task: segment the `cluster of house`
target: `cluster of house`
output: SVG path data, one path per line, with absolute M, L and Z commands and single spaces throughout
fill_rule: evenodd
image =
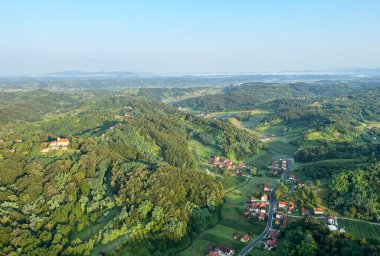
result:
M 208 255 L 209 256 L 230 256 L 234 254 L 235 253 L 234 250 L 220 245 L 216 245 L 212 244 L 208 246 L 210 247 L 210 249 Z
M 47 148 L 43 148 L 41 151 L 41 153 L 46 153 L 50 151 L 51 150 L 67 150 L 67 148 L 70 143 L 70 141 L 68 139 L 64 138 L 59 138 L 58 136 L 57 140 L 50 142 Z
M 268 200 L 268 195 L 264 193 L 263 193 L 260 198 L 255 198 L 257 197 L 251 196 L 251 201 L 246 201 L 244 206 L 246 209 L 243 214 L 246 218 L 250 218 L 254 217 L 258 219 L 259 221 L 263 221 L 265 220 L 266 212 L 267 208 L 266 203 Z
M 340 228 L 338 224 L 337 217 L 331 216 L 332 215 L 328 216 L 327 215 L 326 222 L 326 223 L 330 231 L 339 231 L 340 233 L 344 233 L 345 231 L 345 229 L 344 228 Z
M 241 234 L 241 232 L 239 231 L 235 232 L 233 235 L 233 239 L 237 240 L 240 237 L 240 240 L 240 241 L 244 243 L 248 242 L 251 238 L 252 234 L 246 234 L 242 236 L 241 237 L 240 236 Z
M 269 232 L 267 240 L 264 243 L 264 248 L 267 250 L 272 250 L 272 249 L 277 247 L 279 243 L 279 241 L 280 233 L 276 230 L 273 229 Z
M 282 227 L 286 227 L 287 223 L 288 216 L 282 211 L 276 211 L 275 220 L 275 224 L 280 226 Z
M 285 227 L 287 223 L 287 214 L 293 214 L 295 210 L 295 202 L 291 201 L 287 202 L 283 201 L 280 201 L 278 204 L 278 210 L 276 211 L 275 218 L 275 223 L 276 225 L 280 225 L 281 227 Z
M 305 182 L 301 179 L 295 175 L 289 175 L 288 177 L 288 181 L 290 181 L 295 183 L 299 186 L 297 187 L 304 187 L 306 185 L 309 187 L 311 187 L 312 184 L 309 182 L 305 184 Z
M 221 168 L 219 169 L 233 170 L 232 176 L 235 176 L 242 173 L 241 172 L 242 170 L 248 168 L 244 163 L 239 163 L 237 164 L 227 159 L 222 159 L 222 158 L 218 156 L 215 156 L 209 160 L 209 164 L 213 166 L 214 167 Z
M 280 169 L 285 170 L 286 170 L 287 166 L 287 160 L 285 159 L 273 159 L 271 165 L 269 166 L 268 167 L 273 175 L 275 175 L 279 174 Z

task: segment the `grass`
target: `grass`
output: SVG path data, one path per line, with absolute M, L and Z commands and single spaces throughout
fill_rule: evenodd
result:
M 274 152 L 266 150 L 261 150 L 261 151 L 248 158 L 245 162 L 249 165 L 252 165 L 257 167 L 260 168 L 264 167 L 264 168 L 269 164 L 271 160 L 277 156 L 278 154 Z
M 207 247 L 208 243 L 213 243 L 226 246 L 233 249 L 237 250 L 241 248 L 244 244 L 239 241 L 232 238 L 232 235 L 238 230 L 224 225 L 219 224 L 214 227 L 200 234 L 194 241 L 189 248 L 179 254 L 179 255 L 183 256 L 204 255 L 207 253 Z
M 367 223 L 350 220 L 344 219 L 339 219 L 338 217 L 338 220 L 339 226 L 345 228 L 345 231 L 350 232 L 353 236 L 353 237 L 357 239 L 370 238 L 376 239 L 380 241 L 380 225 L 374 225 Z
M 213 156 L 217 155 L 221 155 L 221 152 L 217 149 L 213 147 L 206 145 L 201 142 L 193 139 L 188 142 L 190 151 L 191 151 L 197 163 L 197 166 L 198 170 L 206 170 L 208 166 L 207 165 L 208 160 Z
M 289 156 L 293 156 L 294 154 L 297 150 L 297 146 L 293 145 L 289 143 L 284 142 L 280 140 L 276 140 L 275 138 L 275 140 L 268 142 L 268 146 L 271 150 L 276 152 L 280 154 L 288 155 Z

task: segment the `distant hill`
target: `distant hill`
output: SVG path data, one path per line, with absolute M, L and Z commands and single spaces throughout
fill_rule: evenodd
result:
M 72 70 L 74 71 L 65 71 L 49 73 L 38 75 L 36 76 L 43 76 L 66 77 L 126 77 L 137 76 L 137 74 L 130 72 L 117 71 L 113 71 L 105 72 L 107 71 L 92 72 L 78 71 Z

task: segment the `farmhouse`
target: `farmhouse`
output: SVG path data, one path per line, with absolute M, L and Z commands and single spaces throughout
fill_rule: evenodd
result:
M 209 251 L 208 256 L 229 256 L 234 254 L 234 250 L 231 249 L 223 246 L 218 245 L 214 245 L 211 251 Z
M 273 239 L 276 239 L 280 237 L 280 234 L 277 230 L 273 229 L 269 232 L 269 237 Z
M 237 232 L 233 234 L 233 239 L 236 239 L 234 240 L 238 239 L 239 235 L 240 237 L 240 231 L 237 231 Z
M 277 239 L 269 239 L 271 240 L 267 240 L 265 243 L 265 249 L 268 250 L 272 250 L 272 249 L 277 247 L 279 242 L 278 241 Z
M 70 142 L 68 139 L 64 138 L 62 139 L 58 137 L 56 141 L 52 141 L 49 145 L 48 148 L 45 148 L 40 151 L 41 153 L 45 153 L 49 151 L 50 150 L 59 150 L 59 149 L 63 150 L 67 150 L 67 146 L 71 143 Z
M 323 208 L 315 208 L 313 209 L 314 213 L 315 214 L 323 214 L 324 212 Z
M 267 194 L 263 194 L 261 197 L 262 202 L 263 201 L 267 201 L 268 199 L 268 195 Z
M 330 225 L 335 225 L 335 218 L 334 217 L 330 215 L 330 216 L 327 217 L 327 223 Z
M 263 186 L 263 191 L 266 192 L 268 192 L 272 190 L 272 188 L 270 186 L 266 185 Z
M 287 202 L 281 201 L 280 201 L 278 205 L 278 207 L 283 208 L 285 208 L 287 204 L 285 203 Z
M 251 237 L 251 235 L 247 234 L 243 236 L 240 240 L 240 241 L 245 243 L 249 241 Z
M 265 219 L 265 213 L 261 212 L 258 214 L 258 220 L 260 221 L 264 221 Z
M 278 219 L 282 219 L 283 217 L 283 212 L 279 211 L 277 211 L 276 214 L 276 218 Z
M 295 203 L 291 201 L 290 201 L 288 205 L 288 213 L 291 214 L 292 214 L 295 208 Z

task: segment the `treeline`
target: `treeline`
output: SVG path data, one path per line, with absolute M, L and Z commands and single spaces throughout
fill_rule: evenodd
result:
M 0 92 L 0 124 L 4 124 L 15 123 L 20 121 L 27 122 L 42 120 L 44 115 L 48 113 L 77 108 L 83 100 L 79 97 L 68 94 L 55 93 L 44 90 L 36 90 L 34 91 L 20 92 L 14 93 L 4 92 Z
M 368 144 L 366 145 L 350 145 L 335 147 L 323 147 L 305 148 L 297 151 L 295 155 L 295 159 L 297 162 L 306 163 L 324 160 L 333 159 L 356 159 L 362 157 L 368 157 L 370 162 L 376 162 L 380 155 L 380 144 Z
M 380 197 L 379 193 L 380 181 L 380 162 L 368 168 L 345 172 L 341 172 L 333 176 L 329 184 L 330 191 L 329 206 L 338 211 L 345 216 L 367 220 L 378 221 L 380 220 Z
M 336 255 L 349 256 L 353 255 L 362 256 L 373 256 L 378 255 L 378 251 L 380 250 L 380 241 L 369 238 L 367 242 L 365 239 L 360 240 L 355 240 L 351 234 L 347 232 L 343 233 L 336 231 L 330 232 L 326 225 L 319 220 L 312 217 L 308 217 L 291 222 L 283 232 L 285 236 L 282 240 L 283 242 L 281 250 L 282 255 L 297 256 L 302 256 L 306 255 L 310 256 L 325 255 Z
M 321 81 L 323 82 L 307 83 L 248 83 L 237 86 L 224 87 L 224 93 L 220 94 L 207 95 L 188 99 L 178 102 L 177 105 L 191 108 L 208 112 L 228 110 L 242 110 L 258 106 L 266 102 L 278 99 L 322 99 L 327 98 L 331 99 L 348 95 L 354 95 L 361 92 L 367 92 L 372 89 L 378 89 L 380 84 L 376 83 L 354 82 L 354 81 L 345 83 L 341 82 L 337 82 Z

